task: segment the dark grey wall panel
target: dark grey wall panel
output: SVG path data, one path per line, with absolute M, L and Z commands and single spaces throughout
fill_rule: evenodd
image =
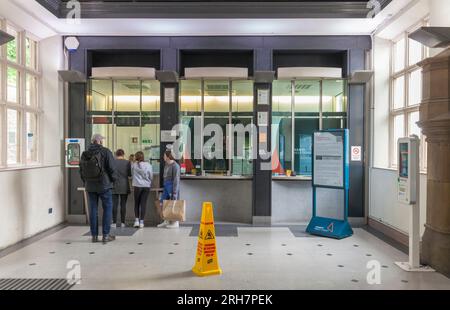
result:
M 365 87 L 362 85 L 350 85 L 348 97 L 349 109 L 350 146 L 362 146 L 362 154 L 365 153 L 364 127 L 365 111 Z M 364 217 L 364 170 L 365 164 L 362 160 L 361 162 L 350 162 L 350 180 L 349 203 L 349 217 Z M 365 51 L 352 49 L 349 53 L 349 64 L 350 72 L 356 70 L 361 70 L 365 68 Z
M 163 70 L 170 71 L 177 71 L 178 67 L 179 60 L 178 55 L 178 50 L 174 48 L 166 47 L 168 48 L 162 48 L 161 51 L 161 67 L 165 69 Z
M 179 56 L 179 71 L 181 76 L 185 76 L 185 68 L 208 67 L 232 67 L 247 68 L 249 76 L 253 76 L 254 58 L 254 53 L 252 49 L 248 50 L 215 50 L 209 49 L 207 50 L 181 50 Z
M 179 123 L 179 83 L 161 83 L 161 96 L 160 119 L 160 131 L 171 131 L 175 125 Z M 166 102 L 165 93 L 165 88 L 175 88 L 175 94 L 176 102 Z M 173 143 L 162 142 L 161 140 L 160 147 L 160 151 L 162 156 L 168 147 L 166 146 Z M 164 162 L 165 161 L 161 160 L 160 165 L 160 171 L 163 172 L 164 170 Z M 160 185 L 163 185 L 163 173 L 160 173 Z
M 255 71 L 272 71 L 273 53 L 272 49 L 262 48 L 256 48 L 254 54 L 254 65 Z
M 86 103 L 85 101 L 86 85 L 81 83 L 78 83 L 69 85 L 69 137 L 80 138 L 86 137 L 85 128 L 85 111 Z M 82 193 L 77 191 L 78 187 L 83 187 L 78 169 L 68 169 L 69 199 L 69 214 L 74 215 L 80 215 L 84 214 L 83 199 Z M 89 143 L 88 139 L 85 143 Z
M 271 141 L 271 124 L 272 124 L 270 115 L 272 110 L 272 84 L 262 83 L 255 83 L 254 88 L 254 97 L 258 98 L 258 90 L 268 90 L 270 93 L 268 105 L 258 105 L 257 100 L 254 103 L 254 116 L 255 124 L 258 126 L 259 134 L 265 133 L 267 138 L 267 143 L 260 142 L 260 135 L 258 135 L 257 152 L 257 159 L 253 161 L 254 165 L 253 170 L 253 215 L 260 217 L 268 217 L 272 215 L 272 171 L 264 169 L 264 165 L 271 167 L 272 158 L 264 159 L 260 157 L 260 150 L 265 150 L 270 151 Z M 269 114 L 267 127 L 260 127 L 258 123 L 258 112 L 267 113 Z
M 80 47 L 76 53 L 81 50 L 109 49 L 126 49 L 130 50 L 137 49 L 159 49 L 167 47 L 170 47 L 170 37 L 110 37 L 88 36 L 79 37 Z
M 276 37 L 264 37 L 264 48 L 299 50 L 337 50 L 360 49 L 371 49 L 371 41 L 370 36 L 284 36 L 280 37 L 274 36 Z
M 222 36 L 213 37 L 207 36 L 202 37 L 171 37 L 171 46 L 180 49 L 195 49 L 199 50 L 204 49 L 223 49 L 221 50 L 234 49 L 240 50 L 249 49 L 253 49 L 258 46 L 262 47 L 263 43 L 263 39 L 261 37 L 245 36 L 240 37 Z
M 273 70 L 277 70 L 278 68 L 289 67 L 327 67 L 342 68 L 343 70 L 344 77 L 347 77 L 348 61 L 348 55 L 347 50 L 336 51 L 332 50 L 275 50 L 273 54 Z
M 88 60 L 92 67 L 147 67 L 154 68 L 158 70 L 161 66 L 160 51 L 158 50 L 149 50 L 145 49 L 137 50 L 121 50 L 119 51 L 115 50 L 103 49 L 101 50 L 93 50 L 88 52 Z

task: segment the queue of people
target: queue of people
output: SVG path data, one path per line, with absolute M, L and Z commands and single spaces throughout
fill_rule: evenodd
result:
M 124 151 L 120 149 L 115 152 L 115 158 L 109 149 L 103 146 L 104 137 L 99 134 L 95 134 L 87 151 L 83 153 L 80 163 L 80 175 L 89 198 L 89 214 L 92 239 L 94 243 L 99 241 L 98 220 L 98 200 L 102 200 L 103 216 L 102 227 L 103 243 L 107 243 L 115 240 L 115 236 L 111 235 L 111 228 L 121 228 L 126 227 L 126 207 L 129 195 L 133 190 L 135 219 L 133 227 L 138 228 L 144 228 L 147 207 L 153 180 L 153 173 L 151 164 L 145 158 L 144 153 L 140 151 L 126 159 Z M 164 200 L 179 200 L 180 186 L 180 167 L 173 157 L 172 151 L 169 147 L 164 154 L 164 187 L 160 202 L 161 209 Z M 179 222 L 164 221 L 157 228 L 179 228 Z M 118 215 L 120 209 L 120 218 Z

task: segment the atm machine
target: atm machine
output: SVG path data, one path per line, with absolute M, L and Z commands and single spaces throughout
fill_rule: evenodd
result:
M 68 169 L 79 169 L 79 165 L 81 160 L 81 157 L 86 148 L 85 139 L 81 138 L 69 138 L 65 140 L 65 167 Z M 89 224 L 88 197 L 87 193 L 84 188 L 78 188 L 77 190 L 83 193 L 84 204 L 86 217 L 86 223 Z
M 85 139 L 73 138 L 69 138 L 71 139 L 66 139 L 65 144 L 65 162 L 66 168 L 79 168 L 79 165 L 82 153 L 85 151 Z
M 397 151 L 398 153 L 398 180 L 397 193 L 398 201 L 403 204 L 408 206 L 411 210 L 410 215 L 409 242 L 409 262 L 395 262 L 399 267 L 406 271 L 435 271 L 429 267 L 420 265 L 420 173 L 419 158 L 420 140 L 415 134 L 413 136 L 399 139 Z

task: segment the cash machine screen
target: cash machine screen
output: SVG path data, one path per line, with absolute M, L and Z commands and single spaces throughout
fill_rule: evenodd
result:
M 408 178 L 408 159 L 409 155 L 408 150 L 408 143 L 400 143 L 400 147 L 399 154 L 400 155 L 399 160 L 399 171 L 400 177 L 407 178 Z
M 69 145 L 68 143 L 67 150 L 68 155 L 67 158 L 67 163 L 70 165 L 79 165 L 80 161 L 81 153 L 81 149 L 79 144 L 77 143 L 70 143 Z

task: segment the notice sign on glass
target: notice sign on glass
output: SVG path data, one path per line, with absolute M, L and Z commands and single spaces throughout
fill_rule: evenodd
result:
M 314 186 L 321 186 L 343 188 L 344 186 L 344 139 L 341 132 L 332 133 L 330 132 L 317 132 L 314 134 L 313 177 Z

